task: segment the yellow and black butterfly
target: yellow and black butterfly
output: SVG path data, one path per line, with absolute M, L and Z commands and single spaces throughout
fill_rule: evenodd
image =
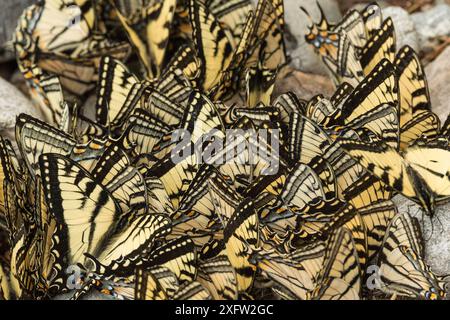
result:
M 308 163 L 314 166 L 314 169 L 321 179 L 322 183 L 328 187 L 327 193 L 330 194 L 334 189 L 338 197 L 343 198 L 342 193 L 355 183 L 364 172 L 364 168 L 349 156 L 345 152 L 321 127 L 309 119 L 293 112 L 291 116 L 289 127 L 289 135 L 288 150 L 293 162 Z M 332 187 L 335 182 L 335 188 Z
M 227 256 L 225 250 L 225 246 L 222 240 L 213 240 L 206 244 L 202 249 L 199 256 L 200 261 L 199 262 L 197 281 L 201 283 L 210 293 L 213 299 L 218 300 L 236 300 L 238 297 L 238 291 L 236 273 Z
M 146 6 L 134 12 L 129 16 L 124 16 L 121 11 L 116 8 L 116 13 L 127 35 L 135 49 L 145 69 L 147 77 L 150 79 L 158 78 L 162 72 L 165 59 L 167 45 L 169 40 L 171 24 L 175 14 L 176 4 L 175 0 L 167 1 L 155 1 L 151 2 Z
M 136 76 L 129 72 L 125 65 L 109 56 L 102 58 L 100 65 L 99 79 L 97 87 L 96 119 L 99 124 L 105 126 L 110 126 L 113 131 L 123 125 L 123 121 L 127 118 L 139 102 L 144 88 L 144 85 L 138 80 Z
M 179 282 L 176 276 L 168 267 L 158 266 L 151 268 L 145 270 L 141 268 L 136 268 L 135 283 L 135 292 L 134 296 L 135 300 L 169 300 L 179 289 Z
M 94 267 L 97 273 L 107 275 L 113 272 L 130 272 L 130 263 L 135 262 L 143 249 L 148 250 L 156 239 L 170 231 L 169 220 L 161 215 L 140 215 L 133 216 L 128 212 L 123 212 L 112 194 L 104 187 L 96 181 L 94 177 L 78 164 L 64 156 L 53 154 L 46 154 L 41 156 L 39 161 L 45 199 L 50 214 L 54 216 L 60 229 L 56 235 L 60 244 L 64 249 L 64 263 L 66 267 L 79 263 L 90 269 L 90 261 L 94 263 Z M 78 198 L 73 199 L 69 195 L 78 195 Z
M 214 200 L 209 192 L 209 182 L 215 177 L 220 174 L 211 166 L 204 164 L 200 168 L 181 199 L 179 208 L 171 216 L 173 229 L 171 234 L 168 238 L 184 235 L 189 235 L 197 246 L 202 246 L 213 238 L 223 238 L 222 234 L 223 226 L 214 204 Z
M 249 58 L 249 52 L 253 44 L 253 31 L 255 27 L 255 16 L 252 10 L 247 15 L 241 36 L 236 48 L 232 54 L 230 61 L 226 69 L 221 71 L 220 80 L 215 87 L 210 90 L 212 98 L 213 96 L 215 101 L 219 99 L 224 100 L 229 99 L 236 92 L 238 92 L 241 87 L 241 83 L 244 78 L 243 71 Z
M 179 290 L 176 292 L 172 298 L 174 300 L 210 300 L 212 299 L 210 293 L 201 283 L 197 281 L 192 281 L 194 282 L 187 283 L 187 282 L 181 285 L 180 286 Z
M 15 48 L 18 53 L 18 61 L 21 71 L 29 81 L 31 87 L 40 91 L 38 87 L 31 82 L 39 81 L 39 77 L 29 76 L 33 69 L 43 69 L 34 74 L 41 74 L 43 70 L 51 74 L 59 76 L 62 85 L 67 89 L 76 94 L 83 94 L 94 87 L 97 79 L 97 73 L 101 55 L 108 54 L 121 60 L 128 57 L 130 51 L 127 43 L 114 40 L 107 38 L 104 31 L 96 30 L 98 25 L 93 6 L 85 1 L 71 2 L 59 0 L 50 0 L 29 7 L 22 16 L 14 38 Z M 40 99 L 46 101 L 47 97 L 39 91 Z
M 444 123 L 441 128 L 441 136 L 446 138 L 446 139 L 450 140 L 450 115 L 449 115 Z
M 328 22 L 321 7 L 319 6 L 321 13 L 321 19 L 319 23 L 314 23 L 308 12 L 303 7 L 302 9 L 310 20 L 309 31 L 305 36 L 306 42 L 312 45 L 315 50 L 321 57 L 324 63 L 330 72 L 336 85 L 346 82 L 355 87 L 364 77 L 363 70 L 359 59 L 357 50 L 353 43 L 354 39 L 360 37 L 358 31 L 348 33 L 342 29 L 348 22 L 350 27 L 356 27 L 349 21 L 343 21 L 341 26 L 338 25 L 336 31 Z M 350 15 L 345 18 L 347 19 L 354 18 Z
M 197 273 L 197 265 L 196 267 L 197 254 L 194 243 L 188 236 L 184 236 L 166 242 L 155 249 L 147 251 L 147 256 L 142 257 L 143 262 L 142 265 L 143 268 L 159 267 L 165 267 L 173 273 L 180 284 L 185 283 L 190 283 L 195 280 Z
M 287 92 L 278 96 L 274 101 L 273 106 L 279 110 L 281 123 L 287 126 L 289 123 L 289 119 L 292 113 L 297 113 L 304 114 L 306 111 L 306 102 L 298 98 L 296 94 L 292 92 Z
M 249 47 L 250 55 L 246 62 L 246 66 L 256 66 L 258 61 L 260 62 L 263 68 L 267 68 L 273 72 L 286 63 L 287 59 L 284 38 L 285 21 L 284 18 L 284 2 L 279 0 L 259 0 L 255 13 L 255 24 L 253 28 L 253 35 L 250 40 L 254 43 Z
M 86 268 L 90 268 L 90 262 L 93 263 L 93 272 L 107 278 L 111 276 L 128 276 L 132 275 L 135 269 L 143 263 L 142 259 L 154 246 L 160 238 L 164 238 L 171 230 L 170 220 L 164 214 L 148 214 L 146 215 L 136 215 L 128 219 L 120 228 L 116 228 L 109 235 L 108 244 L 103 247 L 101 251 L 94 254 L 85 253 L 85 255 L 90 261 L 85 263 Z
M 365 173 L 358 181 L 344 192 L 343 197 L 357 209 L 364 223 L 366 229 L 368 250 L 367 254 L 369 262 L 378 251 L 381 245 L 388 224 L 397 212 L 396 206 L 390 199 L 392 194 L 381 181 L 369 173 Z
M 383 241 L 383 245 L 378 257 L 377 264 L 379 268 L 378 273 L 378 289 L 390 295 L 397 295 L 405 297 L 432 300 L 443 299 L 445 295 L 444 284 L 441 278 L 434 274 L 424 260 L 424 246 L 418 220 L 412 217 L 407 213 L 400 213 L 395 216 L 389 225 Z
M 360 62 L 366 76 L 370 74 L 375 67 L 384 59 L 386 59 L 392 63 L 394 63 L 395 56 L 396 50 L 396 43 L 394 25 L 392 20 L 389 16 L 383 23 L 373 36 L 369 39 L 367 43 L 364 47 L 361 52 L 360 58 Z
M 146 175 L 146 177 L 154 177 L 159 178 L 170 200 L 172 205 L 175 210 L 179 208 L 181 199 L 188 188 L 190 183 L 199 169 L 199 165 L 196 160 L 195 153 L 192 153 L 193 144 L 189 143 L 186 147 L 175 150 L 177 152 L 181 155 L 181 159 L 178 161 L 174 161 L 171 153 L 169 153 L 162 159 L 155 163 L 149 170 Z
M 58 77 L 56 76 L 44 74 L 40 68 L 33 68 L 32 72 L 33 78 L 37 84 L 30 86 L 30 92 L 33 98 L 38 101 L 40 108 L 46 121 L 55 126 L 60 126 L 63 119 L 65 110 L 63 109 L 68 105 L 64 101 L 63 91 Z M 39 100 L 43 98 L 43 101 Z
M 193 91 L 189 97 L 183 119 L 181 128 L 190 133 L 191 141 L 195 144 L 203 137 L 211 135 L 223 141 L 225 137 L 224 132 L 225 128 L 216 106 L 208 97 L 198 91 Z
M 176 126 L 180 124 L 185 110 L 184 106 L 173 101 L 163 93 L 156 91 L 149 96 L 147 101 L 144 105 L 144 109 L 148 111 L 154 118 L 161 120 L 165 124 L 169 126 Z
M 316 24 L 312 22 L 309 28 L 309 32 L 305 37 L 307 42 L 311 44 L 318 52 L 326 65 L 334 77 L 336 84 L 340 84 L 345 81 L 355 86 L 361 81 L 384 59 L 394 62 L 396 47 L 395 35 L 393 21 L 389 18 L 383 21 L 380 8 L 375 3 L 367 7 L 361 12 L 353 10 L 346 14 L 340 23 L 332 25 L 328 22 L 324 15 L 322 8 L 319 6 L 322 15 L 320 23 Z M 303 9 L 311 21 L 312 20 L 308 13 Z
M 362 50 L 367 44 L 368 38 L 366 27 L 362 14 L 356 10 L 351 10 L 345 15 L 339 23 L 333 26 L 333 32 L 340 33 L 346 33 L 350 41 L 355 48 L 358 56 L 359 56 Z
M 20 285 L 17 280 L 11 272 L 0 262 L 0 300 L 14 300 L 20 298 L 22 290 L 21 291 Z
M 25 229 L 21 228 L 14 236 L 11 242 L 11 249 L 9 265 L 9 270 L 5 269 L 1 270 L 2 274 L 0 294 L 2 294 L 2 299 L 20 299 L 30 294 L 35 288 L 35 281 L 34 274 L 27 268 L 30 264 L 30 262 L 36 263 L 28 250 L 32 240 L 32 236 L 26 234 Z
M 181 131 L 176 130 L 168 137 L 171 141 L 169 147 L 166 148 L 164 157 L 153 166 L 148 174 L 160 178 L 173 204 L 174 209 L 178 209 L 182 197 L 200 166 L 203 157 L 201 152 L 199 158 L 197 150 L 198 146 L 204 146 L 198 142 L 206 136 L 224 141 L 224 127 L 220 116 L 214 104 L 208 98 L 196 90 L 190 94 L 186 109 L 181 124 Z
M 8 218 L 6 210 L 8 192 L 6 192 L 6 188 L 14 188 L 10 191 L 15 191 L 15 173 L 10 155 L 8 149 L 6 140 L 2 137 L 0 137 L 0 227 L 6 231 L 11 228 L 8 227 Z
M 44 122 L 22 113 L 17 119 L 16 130 L 16 139 L 21 155 L 25 162 L 29 170 L 33 175 L 37 173 L 38 167 L 39 155 L 47 153 L 59 153 L 65 155 L 69 155 L 76 145 L 76 141 L 71 136 L 60 130 Z
M 250 250 L 259 247 L 259 220 L 255 209 L 255 205 L 251 199 L 247 198 L 240 204 L 229 220 L 225 227 L 224 232 L 225 251 L 228 258 L 236 273 L 238 292 L 245 292 L 250 289 L 253 284 L 256 268 L 249 260 L 250 254 Z
M 253 8 L 252 2 L 249 0 L 236 0 L 232 1 L 216 0 L 211 0 L 204 2 L 212 14 L 226 27 L 223 28 L 231 33 L 236 42 L 240 40 L 242 32 L 245 26 L 245 21 L 248 14 Z
M 383 105 L 388 105 L 397 106 L 398 100 L 398 86 L 394 66 L 389 61 L 384 59 L 372 71 L 353 91 L 343 104 L 341 109 L 340 107 L 322 122 L 325 127 L 330 127 L 336 125 L 346 125 Z
M 231 60 L 233 48 L 227 34 L 222 27 L 220 23 L 217 19 L 203 3 L 198 1 L 189 0 L 189 14 L 193 32 L 192 37 L 195 45 L 197 56 L 200 62 L 199 71 L 196 79 L 197 87 L 202 89 L 204 92 L 208 92 L 219 83 L 221 76 L 221 72 L 227 68 Z
M 244 69 L 256 70 L 256 75 L 262 72 L 267 75 L 261 79 L 272 79 L 266 84 L 260 84 L 261 76 L 257 76 L 255 84 L 262 85 L 270 87 L 276 76 L 278 69 L 287 61 L 283 36 L 284 24 L 284 6 L 282 1 L 268 0 L 259 1 L 255 12 L 248 12 L 240 39 L 234 51 L 230 54 L 230 58 L 228 63 L 221 73 L 220 80 L 213 88 L 211 93 L 216 99 L 221 98 L 227 98 L 239 88 L 241 81 L 245 79 L 241 74 L 246 74 Z
M 360 268 L 358 257 L 354 242 L 351 233 L 344 229 L 337 229 L 332 235 L 329 240 L 325 254 L 323 267 L 318 277 L 316 286 L 309 296 L 308 299 L 335 300 L 357 300 L 361 299 L 361 292 L 362 284 Z
M 277 70 L 272 70 L 265 68 L 262 64 L 260 60 L 255 67 L 249 69 L 247 73 L 246 80 L 247 87 L 246 90 L 247 101 L 247 105 L 252 108 L 261 103 L 266 106 L 270 105 L 271 101 L 271 97 L 275 86 L 275 82 L 277 75 Z
M 95 180 L 100 184 L 106 187 L 111 193 L 114 198 L 118 201 L 119 205 L 124 212 L 131 211 L 134 215 L 147 213 L 147 189 L 143 175 L 135 168 L 131 164 L 131 160 L 124 150 L 116 142 L 107 147 L 97 162 L 91 173 Z
M 399 94 L 400 150 L 404 150 L 410 145 L 422 138 L 432 140 L 439 135 L 440 123 L 439 118 L 431 110 L 431 103 L 428 85 L 423 67 L 417 55 L 412 48 L 408 46 L 403 46 L 397 54 L 395 61 L 395 65 L 399 80 Z
M 417 144 L 408 148 L 402 154 L 381 140 L 376 140 L 371 142 L 359 141 L 339 137 L 338 142 L 346 151 L 350 155 L 369 171 L 379 178 L 384 184 L 408 197 L 423 207 L 426 213 L 431 216 L 434 214 L 435 204 L 448 200 L 450 197 L 449 163 L 450 157 L 450 151 L 446 142 L 440 140 L 430 141 L 424 145 Z
M 367 35 L 370 38 L 376 34 L 380 29 L 383 22 L 383 17 L 381 8 L 375 1 L 364 8 L 361 13 L 365 26 Z
M 321 269 L 323 265 L 325 250 L 325 246 L 323 242 L 319 241 L 313 244 L 300 248 L 293 252 L 287 255 L 281 255 L 276 252 L 257 250 L 253 252 L 251 258 L 260 271 L 263 277 L 270 279 L 274 284 L 271 289 L 282 299 L 287 300 L 294 300 L 299 299 L 306 300 L 310 291 L 314 289 Z
M 161 120 L 153 116 L 150 112 L 140 108 L 135 108 L 125 123 L 126 128 L 124 131 L 123 136 L 126 140 L 126 145 L 132 146 L 132 152 L 137 156 L 151 154 L 154 150 L 155 146 L 159 143 L 161 139 L 172 131 L 172 127 L 171 127 Z

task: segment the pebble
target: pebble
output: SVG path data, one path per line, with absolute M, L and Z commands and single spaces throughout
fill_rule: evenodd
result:
M 393 21 L 396 35 L 396 39 L 397 49 L 398 50 L 405 45 L 409 45 L 411 47 L 418 53 L 420 49 L 419 43 L 419 39 L 418 35 L 416 31 L 415 25 L 408 12 L 402 8 L 398 7 L 390 6 L 382 9 L 384 19 L 391 17 Z
M 41 118 L 42 116 L 39 110 L 33 105 L 31 101 L 27 98 L 14 86 L 2 78 L 0 78 L 0 130 L 5 130 L 14 128 L 16 122 L 16 118 L 19 114 L 24 113 L 31 115 L 35 117 Z
M 330 97 L 335 91 L 333 83 L 330 78 L 331 77 L 314 74 L 302 72 L 291 68 L 287 67 L 280 74 L 276 83 L 273 97 L 277 97 L 283 93 L 290 91 L 294 92 L 300 99 L 307 100 L 318 94 L 322 94 L 327 97 Z
M 450 110 L 450 102 L 449 98 L 450 88 L 450 45 L 432 62 L 424 69 L 427 77 L 430 93 L 432 106 L 432 110 L 437 114 L 442 122 L 445 121 Z
M 435 6 L 428 10 L 427 11 L 415 13 L 410 16 L 412 20 L 415 24 L 416 30 L 418 34 L 419 42 L 422 50 L 432 45 L 432 39 L 441 36 L 450 36 L 450 5 L 446 4 L 442 4 Z

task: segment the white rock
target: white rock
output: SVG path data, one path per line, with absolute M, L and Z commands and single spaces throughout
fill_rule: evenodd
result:
M 392 200 L 398 205 L 399 212 L 407 212 L 419 219 L 425 244 L 425 259 L 435 273 L 439 275 L 446 275 L 450 274 L 450 203 L 445 204 L 437 207 L 434 217 L 431 219 L 423 214 L 423 210 L 417 205 L 403 196 L 399 195 Z
M 285 0 L 285 18 L 289 31 L 295 39 L 295 42 L 288 43 L 288 47 L 293 48 L 289 52 L 292 59 L 292 63 L 295 68 L 305 72 L 327 75 L 327 70 L 320 58 L 314 51 L 311 45 L 307 44 L 305 40 L 305 36 L 308 32 L 308 26 L 310 22 L 300 7 L 304 7 L 311 15 L 315 22 L 320 22 L 320 12 L 316 0 Z M 328 20 L 332 23 L 339 22 L 342 17 L 336 0 L 320 0 L 319 2 Z
M 14 128 L 17 116 L 22 113 L 30 114 L 35 117 L 41 118 L 42 117 L 40 113 L 36 107 L 15 87 L 4 79 L 0 78 L 0 130 L 2 130 Z
M 429 10 L 412 14 L 411 18 L 415 24 L 415 27 L 418 34 L 420 44 L 422 49 L 429 45 L 429 40 L 436 37 L 441 36 L 450 35 L 450 5 L 446 4 L 441 4 L 433 7 Z
M 427 77 L 431 96 L 432 109 L 439 117 L 441 121 L 445 121 L 450 110 L 450 47 L 447 47 L 438 57 L 438 58 L 431 63 L 424 69 Z
M 397 50 L 406 45 L 411 46 L 418 53 L 420 49 L 418 37 L 415 27 L 415 25 L 408 12 L 402 8 L 398 7 L 391 6 L 386 8 L 382 9 L 384 19 L 391 17 L 393 21 L 396 35 Z

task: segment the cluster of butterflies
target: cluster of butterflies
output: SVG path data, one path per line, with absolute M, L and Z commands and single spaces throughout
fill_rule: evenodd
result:
M 437 204 L 450 198 L 450 120 L 441 126 L 438 117 L 431 111 L 426 79 L 418 57 L 408 46 L 396 53 L 392 20 L 383 20 L 379 8 L 372 4 L 362 12 L 352 11 L 335 27 L 323 17 L 319 25 L 312 22 L 306 40 L 316 48 L 336 80 L 337 90 L 332 97 L 317 96 L 306 102 L 290 92 L 271 98 L 278 72 L 288 61 L 284 44 L 284 9 L 282 0 L 260 0 L 255 8 L 248 0 L 132 1 L 44 0 L 26 10 L 19 23 L 15 40 L 19 66 L 29 83 L 30 92 L 45 114 L 45 122 L 23 114 L 18 117 L 16 127 L 17 151 L 9 140 L 0 138 L 0 230 L 7 248 L 0 261 L 0 299 L 47 299 L 69 291 L 72 299 L 80 299 L 93 290 L 122 299 L 351 299 L 384 298 L 445 299 L 445 277 L 434 274 L 425 262 L 423 238 L 418 220 L 405 213 L 398 213 L 391 196 L 399 192 L 422 206 L 431 217 Z M 211 154 L 208 162 L 193 147 L 226 140 L 226 129 L 241 129 L 241 137 Z M 79 107 L 64 100 L 64 90 L 82 94 L 96 86 L 97 99 L 94 106 Z M 183 149 L 172 138 L 179 128 L 191 133 Z M 250 134 L 262 129 L 272 134 L 252 139 Z M 242 95 L 244 102 L 232 104 L 230 99 Z M 185 155 L 178 161 L 173 160 L 174 150 Z M 254 148 L 273 151 L 266 154 L 251 152 Z M 139 64 L 124 63 L 131 54 Z M 244 141 L 253 148 L 238 149 Z M 211 135 L 211 141 L 202 141 L 205 135 Z

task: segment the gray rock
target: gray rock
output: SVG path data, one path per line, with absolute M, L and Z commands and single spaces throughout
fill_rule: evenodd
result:
M 4 61 L 13 58 L 13 56 L 10 52 L 6 52 L 3 50 L 7 41 L 11 40 L 14 31 L 17 25 L 18 19 L 26 7 L 36 2 L 35 0 L 1 0 L 0 21 L 0 61 Z
M 100 292 L 95 290 L 91 290 L 91 291 L 81 298 L 79 299 L 82 300 L 106 300 L 104 301 L 119 300 L 110 295 L 103 294 Z M 59 295 L 53 298 L 53 300 L 68 300 L 72 297 L 75 292 L 76 291 L 74 291 Z
M 445 204 L 437 207 L 434 217 L 431 219 L 423 214 L 423 210 L 417 205 L 408 199 L 398 194 L 393 200 L 397 205 L 400 212 L 407 212 L 419 219 L 420 224 L 422 229 L 423 237 L 425 241 L 425 259 L 435 273 L 439 275 L 446 275 L 450 274 L 450 203 Z
M 408 12 L 402 8 L 398 7 L 390 6 L 382 10 L 384 19 L 391 17 L 394 23 L 395 30 L 396 36 L 397 49 L 399 49 L 405 45 L 409 45 L 418 53 L 420 49 L 418 37 L 415 27 L 415 25 Z
M 357 3 L 352 6 L 351 6 L 350 10 L 354 10 L 361 11 L 365 9 L 372 1 L 366 1 L 368 2 L 361 3 Z M 390 6 L 389 2 L 385 0 L 378 0 L 380 1 L 376 1 L 379 7 L 383 9 Z M 357 2 L 359 1 L 355 1 L 353 2 Z
M 15 87 L 4 79 L 0 78 L 0 130 L 2 130 L 14 128 L 17 116 L 22 113 L 26 113 L 36 117 L 41 118 L 42 117 L 38 109 Z
M 423 49 L 430 46 L 430 40 L 437 37 L 441 36 L 450 35 L 450 5 L 446 4 L 441 4 L 434 7 L 429 10 L 412 14 L 411 18 L 415 24 L 415 27 L 418 34 L 420 46 Z
M 450 91 L 450 47 L 447 47 L 436 59 L 425 68 L 425 72 L 427 77 L 430 91 L 432 106 L 433 111 L 438 115 L 441 121 L 445 121 L 450 110 L 450 101 L 449 97 Z
M 302 71 L 317 74 L 328 75 L 327 70 L 318 56 L 310 45 L 306 43 L 304 38 L 308 31 L 309 20 L 300 8 L 302 5 L 311 15 L 316 23 L 320 18 L 320 12 L 316 0 L 285 0 L 285 17 L 288 30 L 292 37 L 287 37 L 287 43 L 292 61 L 294 67 Z M 342 17 L 336 0 L 318 0 L 323 9 L 328 20 L 333 23 L 340 21 Z
M 86 100 L 83 105 L 82 111 L 83 111 L 84 116 L 85 116 L 90 119 L 94 120 L 96 116 L 95 113 L 96 113 L 96 109 L 95 107 L 97 99 L 97 95 L 95 94 L 91 94 Z

